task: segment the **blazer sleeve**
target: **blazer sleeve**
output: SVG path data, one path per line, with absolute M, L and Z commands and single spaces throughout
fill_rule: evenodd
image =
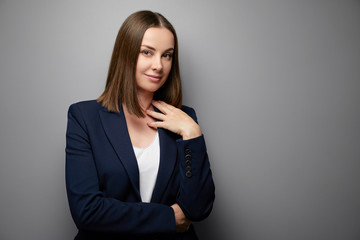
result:
M 187 218 L 193 221 L 200 221 L 206 218 L 210 213 L 212 209 L 215 196 L 215 188 L 206 147 L 204 136 L 203 135 L 196 138 L 185 140 L 181 139 L 177 140 L 178 160 L 179 158 L 180 184 L 179 193 L 177 197 L 177 201 Z M 196 112 L 191 108 L 189 108 L 185 111 L 197 122 Z
M 81 113 L 76 104 L 69 107 L 68 116 L 68 122 L 66 136 L 66 184 L 69 204 L 73 219 L 77 227 L 81 230 L 86 230 L 104 232 L 115 234 L 144 235 L 148 235 L 162 233 L 171 234 L 176 232 L 174 212 L 171 207 L 162 204 L 134 202 L 123 202 L 116 199 L 104 196 L 104 193 L 100 189 L 97 174 L 97 169 L 93 158 L 92 149 L 88 135 L 86 125 Z

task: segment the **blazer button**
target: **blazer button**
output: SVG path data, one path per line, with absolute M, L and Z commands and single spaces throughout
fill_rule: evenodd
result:
M 187 166 L 186 167 L 186 171 L 191 171 L 192 169 L 193 168 L 189 165 Z
M 191 178 L 192 177 L 192 173 L 189 171 L 186 172 L 186 177 Z
M 187 148 L 186 147 L 185 152 L 186 154 L 190 154 L 191 152 L 191 150 Z
M 185 163 L 186 166 L 190 166 L 191 164 L 191 160 L 186 160 Z
M 185 157 L 186 160 L 191 160 L 191 158 L 192 158 L 190 154 L 186 154 Z

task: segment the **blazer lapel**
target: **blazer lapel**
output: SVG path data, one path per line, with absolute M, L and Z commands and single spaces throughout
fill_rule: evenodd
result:
M 136 158 L 133 149 L 127 127 L 124 113 L 121 104 L 119 113 L 108 112 L 104 107 L 99 113 L 105 132 L 115 151 L 122 163 L 127 172 L 131 182 L 137 194 L 140 201 L 141 199 L 139 189 L 139 171 Z
M 161 202 L 161 199 L 169 181 L 173 173 L 176 162 L 177 152 L 176 144 L 168 131 L 160 128 L 158 128 L 159 137 L 160 141 L 160 163 L 156 183 L 152 195 L 151 202 Z

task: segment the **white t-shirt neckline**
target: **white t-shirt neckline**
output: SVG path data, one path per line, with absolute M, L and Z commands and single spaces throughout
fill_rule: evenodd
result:
M 142 202 L 150 202 L 155 185 L 160 161 L 160 147 L 158 130 L 152 143 L 148 146 L 144 148 L 140 148 L 133 146 L 134 152 L 137 160 L 139 171 L 140 193 Z

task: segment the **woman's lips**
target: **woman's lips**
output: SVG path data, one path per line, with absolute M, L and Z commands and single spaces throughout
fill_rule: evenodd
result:
M 162 76 L 158 76 L 146 74 L 144 75 L 147 76 L 151 81 L 156 82 L 160 81 L 161 77 Z

